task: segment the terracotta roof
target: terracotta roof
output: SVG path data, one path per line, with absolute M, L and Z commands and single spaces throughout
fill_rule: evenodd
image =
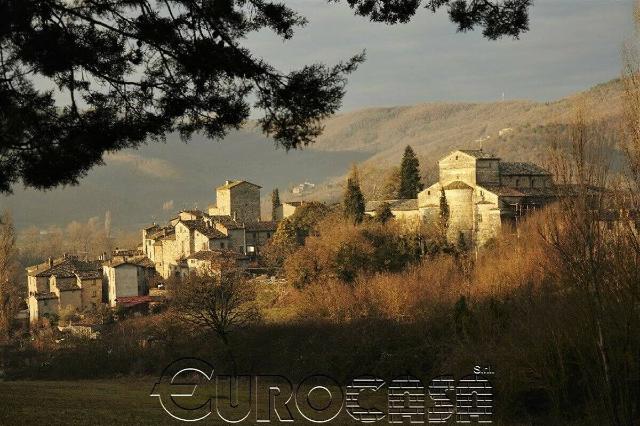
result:
M 245 226 L 246 230 L 254 232 L 261 231 L 275 231 L 279 223 L 275 221 L 261 221 L 259 222 L 246 223 Z
M 161 298 L 153 296 L 132 296 L 128 297 L 116 297 L 116 304 L 125 307 L 131 307 L 139 305 L 144 304 L 161 301 Z
M 443 187 L 446 190 L 469 189 L 473 189 L 472 187 L 465 183 L 461 181 L 454 181 Z
M 534 175 L 543 176 L 550 175 L 552 174 L 535 164 L 527 162 L 501 162 L 499 165 L 499 171 L 501 175 L 509 176 L 512 175 Z
M 480 149 L 476 150 L 458 150 L 463 153 L 471 156 L 478 159 L 498 159 L 500 158 L 491 153 L 481 150 L 483 149 Z
M 418 210 L 418 199 L 400 199 L 398 200 L 389 200 L 371 201 L 367 202 L 365 207 L 365 211 L 371 212 L 376 210 L 384 203 L 388 203 L 391 210 L 400 211 L 409 211 Z
M 235 181 L 231 180 L 226 182 L 225 185 L 220 186 L 216 189 L 230 189 L 242 184 L 248 184 L 258 188 L 261 188 L 261 186 L 252 183 L 244 180 L 237 180 Z

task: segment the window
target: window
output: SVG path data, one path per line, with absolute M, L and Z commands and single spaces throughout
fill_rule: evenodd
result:
M 458 160 L 458 156 L 456 154 L 455 160 L 457 161 Z
M 271 233 L 267 233 L 267 238 L 271 238 Z
M 220 248 L 224 248 L 225 247 L 224 242 L 220 242 Z
M 95 297 L 93 298 L 97 297 L 97 291 L 95 290 L 93 290 L 92 295 L 92 297 Z
M 531 186 L 534 187 L 535 185 L 535 178 L 532 178 L 531 182 Z
M 516 187 L 519 187 L 520 185 L 520 179 L 516 179 L 515 184 Z
M 429 191 L 427 191 L 427 195 L 429 195 L 430 197 L 431 193 L 430 191 Z

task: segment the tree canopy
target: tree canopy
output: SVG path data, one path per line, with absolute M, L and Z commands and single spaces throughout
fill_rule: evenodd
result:
M 506 36 L 518 38 L 521 33 L 528 31 L 529 27 L 528 11 L 534 0 L 408 0 L 404 1 L 394 0 L 346 0 L 349 6 L 359 15 L 368 17 L 373 21 L 392 24 L 408 22 L 417 12 L 422 5 L 433 13 L 446 6 L 451 21 L 457 25 L 458 31 L 463 32 L 474 30 L 477 26 L 482 28 L 484 37 L 493 40 Z M 340 2 L 340 0 L 329 0 L 335 2 Z
M 405 148 L 405 149 L 400 169 L 400 185 L 398 193 L 398 198 L 403 199 L 412 199 L 417 198 L 418 192 L 423 189 L 419 168 L 419 161 L 410 145 Z
M 365 212 L 365 202 L 364 197 L 360 188 L 358 173 L 356 166 L 354 164 L 350 175 L 348 178 L 343 200 L 343 210 L 344 216 L 355 224 L 359 224 L 364 220 Z
M 268 29 L 285 40 L 292 38 L 296 29 L 305 25 L 306 20 L 283 2 L 264 0 L 73 0 L 2 0 L 0 4 L 0 192 L 9 192 L 18 180 L 30 187 L 44 189 L 63 184 L 74 184 L 94 166 L 102 163 L 105 153 L 138 146 L 148 141 L 162 140 L 168 132 L 176 131 L 186 140 L 196 131 L 214 139 L 222 139 L 229 130 L 241 127 L 253 108 L 264 113 L 258 121 L 264 133 L 285 149 L 299 148 L 312 142 L 322 132 L 322 120 L 339 110 L 345 92 L 346 78 L 364 59 L 363 52 L 335 65 L 311 64 L 290 72 L 281 72 L 245 47 L 242 42 L 249 34 Z M 516 37 L 527 28 L 527 12 L 532 0 L 469 1 L 430 0 L 424 5 L 433 11 L 446 6 L 452 19 L 462 32 L 482 26 L 485 36 L 492 39 L 507 35 Z M 356 13 L 377 21 L 390 23 L 407 22 L 423 1 L 369 0 L 346 0 Z

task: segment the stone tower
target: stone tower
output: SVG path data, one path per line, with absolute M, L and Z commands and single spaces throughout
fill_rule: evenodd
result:
M 239 181 L 226 181 L 225 184 L 216 189 L 216 205 L 209 208 L 209 214 L 213 216 L 229 216 L 237 221 L 241 223 L 251 223 L 260 221 L 260 186 L 246 181 L 241 180 Z

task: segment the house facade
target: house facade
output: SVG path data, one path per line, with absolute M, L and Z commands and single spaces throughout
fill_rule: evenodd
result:
M 103 267 L 104 287 L 106 294 L 106 302 L 112 307 L 116 307 L 118 298 L 127 297 L 143 296 L 148 294 L 148 285 L 149 281 L 156 273 L 154 264 L 146 257 L 137 257 L 133 258 L 121 257 L 116 257 L 104 263 Z
M 44 263 L 27 268 L 28 302 L 30 323 L 34 323 L 43 317 L 59 315 L 60 310 L 70 307 L 79 311 L 97 308 L 102 302 L 102 267 L 100 261 L 83 261 L 74 256 L 67 255 L 58 259 L 49 259 Z

